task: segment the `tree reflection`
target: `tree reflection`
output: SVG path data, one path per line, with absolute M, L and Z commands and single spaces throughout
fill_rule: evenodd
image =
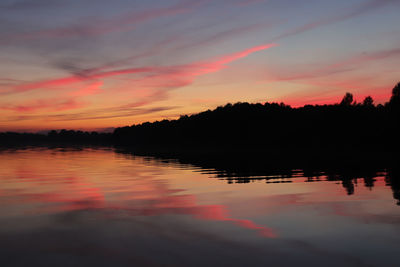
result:
M 393 197 L 396 201 L 397 199 L 397 205 L 399 205 L 400 207 L 400 175 L 399 168 L 397 167 L 392 168 L 388 169 L 387 174 L 385 178 L 386 185 L 391 187 L 391 188 L 393 192 Z
M 298 179 L 306 179 L 305 182 L 320 182 L 325 181 L 338 182 L 343 188 L 348 196 L 356 194 L 358 182 L 362 182 L 363 186 L 372 191 L 379 177 L 385 176 L 385 184 L 393 190 L 393 196 L 396 200 L 398 205 L 400 205 L 400 177 L 398 168 L 391 167 L 387 169 L 377 166 L 371 165 L 349 166 L 348 165 L 332 167 L 324 165 L 320 167 L 310 166 L 302 169 L 296 168 L 285 168 L 284 165 L 289 166 L 296 165 L 291 162 L 285 162 L 275 161 L 267 162 L 261 158 L 257 160 L 247 158 L 229 157 L 197 157 L 193 156 L 187 157 L 181 155 L 173 157 L 168 157 L 158 154 L 152 154 L 152 160 L 158 161 L 164 164 L 168 164 L 172 162 L 188 168 L 198 167 L 201 173 L 206 174 L 214 178 L 225 181 L 229 184 L 244 184 L 263 181 L 268 184 L 285 183 L 290 183 Z M 130 154 L 132 155 L 137 153 L 127 150 L 118 150 L 119 153 Z

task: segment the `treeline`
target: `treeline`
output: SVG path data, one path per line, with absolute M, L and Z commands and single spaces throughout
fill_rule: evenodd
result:
M 173 147 L 207 149 L 229 148 L 233 149 L 242 148 L 266 149 L 292 152 L 297 149 L 300 153 L 322 149 L 326 152 L 338 153 L 352 150 L 367 151 L 378 151 L 384 148 L 399 147 L 400 126 L 400 83 L 394 87 L 390 100 L 384 104 L 375 105 L 372 97 L 366 97 L 362 103 L 356 103 L 353 99 L 353 95 L 349 93 L 345 95 L 340 103 L 329 105 L 308 105 L 298 108 L 293 108 L 282 103 L 269 103 L 259 104 L 242 103 L 230 104 L 189 116 L 185 115 L 175 120 L 166 120 L 144 123 L 115 129 L 112 134 L 69 130 L 51 131 L 46 135 L 40 134 L 0 133 L 0 141 L 3 145 L 19 143 L 24 144 L 49 142 L 53 143 L 114 144 L 118 145 L 150 148 Z
M 217 108 L 189 116 L 182 116 L 176 120 L 166 120 L 139 124 L 115 129 L 112 140 L 119 144 L 126 144 L 138 146 L 147 145 L 157 146 L 168 145 L 192 147 L 229 147 L 233 148 L 246 147 L 277 149 L 299 149 L 306 150 L 312 148 L 332 149 L 336 152 L 354 149 L 377 150 L 384 147 L 395 146 L 399 144 L 400 83 L 393 89 L 391 99 L 385 104 L 375 105 L 372 97 L 366 97 L 362 103 L 356 103 L 350 93 L 346 94 L 340 103 L 329 105 L 308 105 L 298 108 L 293 108 L 282 103 L 249 104 L 245 103 L 228 104 Z
M 103 133 L 82 131 L 68 130 L 63 129 L 58 131 L 54 130 L 51 131 L 46 134 L 25 133 L 7 132 L 0 133 L 0 139 L 1 145 L 5 146 L 10 145 L 24 145 L 47 144 L 112 144 L 112 133 Z

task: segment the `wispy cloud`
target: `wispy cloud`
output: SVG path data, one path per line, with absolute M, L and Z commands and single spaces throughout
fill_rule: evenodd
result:
M 71 95 L 75 97 L 80 97 L 92 95 L 97 94 L 101 92 L 101 88 L 103 84 L 103 82 L 101 81 L 95 81 L 95 82 L 88 84 L 90 85 L 85 86 L 77 91 L 72 92 Z
M 225 67 L 225 65 L 256 52 L 264 50 L 276 46 L 276 44 L 267 44 L 259 46 L 253 47 L 239 52 L 227 55 L 211 60 L 203 61 L 182 65 L 162 67 L 148 67 L 134 68 L 120 69 L 94 73 L 84 76 L 71 76 L 48 80 L 47 80 L 19 85 L 13 88 L 11 92 L 2 92 L 4 93 L 21 92 L 39 89 L 45 89 L 68 85 L 81 82 L 106 78 L 122 75 L 133 74 L 147 74 L 146 80 L 149 78 L 154 79 L 163 77 L 168 78 L 174 77 L 178 80 L 186 80 L 186 78 L 191 78 L 212 72 L 216 72 Z M 167 84 L 168 80 L 162 79 Z
M 5 121 L 22 121 L 35 120 L 58 121 L 79 121 L 104 119 L 108 119 L 130 117 L 140 115 L 146 115 L 159 112 L 171 110 L 177 107 L 159 106 L 161 107 L 141 108 L 131 108 L 123 110 L 119 108 L 115 108 L 93 109 L 88 111 L 71 113 L 59 114 L 40 114 L 18 115 L 11 116 L 7 117 Z
M 165 100 L 168 96 L 168 91 L 188 85 L 194 82 L 196 77 L 221 70 L 228 64 L 232 62 L 248 56 L 253 53 L 274 47 L 277 44 L 266 44 L 264 45 L 256 46 L 239 52 L 226 55 L 213 59 L 181 65 L 162 67 L 150 67 L 121 69 L 104 72 L 95 73 L 85 76 L 73 76 L 25 84 L 20 85 L 14 88 L 14 92 L 20 92 L 32 90 L 47 90 L 68 85 L 85 83 L 85 85 L 80 87 L 77 91 L 62 96 L 58 99 L 47 99 L 37 100 L 21 104 L 3 106 L 3 109 L 10 110 L 17 112 L 33 112 L 41 110 L 54 111 L 58 111 L 74 109 L 82 107 L 82 103 L 78 103 L 77 98 L 80 97 L 100 93 L 103 83 L 103 79 L 122 75 L 140 74 L 145 76 L 134 79 L 131 79 L 131 86 L 137 88 L 141 88 L 141 93 L 136 95 L 137 100 L 126 104 L 96 111 L 94 115 L 75 115 L 59 116 L 54 118 L 62 118 L 66 120 L 94 119 L 132 116 L 137 113 L 136 108 L 151 104 L 161 100 Z M 155 112 L 155 110 L 147 110 L 146 112 Z M 19 117 L 19 119 L 24 119 L 29 117 Z
M 104 78 L 120 75 L 127 74 L 144 73 L 152 71 L 157 68 L 130 68 L 128 69 L 123 69 L 104 72 L 100 72 L 92 74 L 85 76 L 71 76 L 54 79 L 30 83 L 26 83 L 15 87 L 10 91 L 3 92 L 3 94 L 28 91 L 38 89 L 47 89 L 56 87 L 60 86 L 64 86 L 77 83 Z
M 13 10 L 27 10 L 38 9 L 56 6 L 62 5 L 64 2 L 60 0 L 25 0 L 17 1 L 19 0 L 15 1 L 11 2 L 13 3 L 1 4 L 0 5 L 0 9 Z
M 284 81 L 291 81 L 311 79 L 320 78 L 327 76 L 338 74 L 355 70 L 357 70 L 362 66 L 364 67 L 369 64 L 372 64 L 383 59 L 400 56 L 400 48 L 395 48 L 393 49 L 364 53 L 363 53 L 335 63 L 329 64 L 325 67 L 321 67 L 307 71 L 294 74 L 276 74 L 274 79 Z
M 86 77 L 100 72 L 104 72 L 113 68 L 121 67 L 121 66 L 135 63 L 138 59 L 149 58 L 162 54 L 168 53 L 169 54 L 184 51 L 184 50 L 191 51 L 194 49 L 198 48 L 202 49 L 208 46 L 218 45 L 219 43 L 224 42 L 236 37 L 252 33 L 258 30 L 265 30 L 277 24 L 276 22 L 270 22 L 266 23 L 260 23 L 237 27 L 219 32 L 199 39 L 194 40 L 190 39 L 190 42 L 185 42 L 185 38 L 181 35 L 177 35 L 166 38 L 154 43 L 133 55 L 110 61 L 98 66 L 90 68 L 83 68 L 78 66 L 76 59 L 66 60 L 57 60 L 51 65 L 71 73 L 72 75 Z
M 324 26 L 347 20 L 367 13 L 383 7 L 388 5 L 392 3 L 398 3 L 398 0 L 370 0 L 370 1 L 362 3 L 348 10 L 343 10 L 335 12 L 334 15 L 327 16 L 318 20 L 309 23 L 295 28 L 288 31 L 278 36 L 273 39 L 275 41 L 291 36 L 295 35 L 315 29 Z
M 187 49 L 192 50 L 196 48 L 203 48 L 209 45 L 216 45 L 222 42 L 228 41 L 232 38 L 252 33 L 259 30 L 265 30 L 270 28 L 278 23 L 278 21 L 272 21 L 265 23 L 259 23 L 238 27 L 233 28 L 226 30 L 221 31 L 206 37 L 199 39 L 196 38 L 188 43 L 182 44 L 172 47 L 171 51 L 181 51 Z
M 20 104 L 15 104 L 1 105 L 0 109 L 14 111 L 19 113 L 23 112 L 27 112 L 31 113 L 36 111 L 43 110 L 55 112 L 64 111 L 73 109 L 82 108 L 83 104 L 76 101 L 76 99 L 67 99 L 52 98 L 48 99 L 41 99 L 30 101 Z
M 81 97 L 88 96 L 100 93 L 103 82 L 101 81 L 96 81 L 91 83 L 82 85 L 79 89 L 68 94 L 57 97 L 38 99 L 34 100 L 26 101 L 22 103 L 14 104 L 5 104 L 0 107 L 1 110 L 7 110 L 14 111 L 20 113 L 30 113 L 40 111 L 55 112 L 71 110 L 78 109 L 83 107 L 86 105 L 81 101 L 77 101 Z
M 107 34 L 113 32 L 117 32 L 131 30 L 135 28 L 139 24 L 153 20 L 158 18 L 172 16 L 189 12 L 203 4 L 207 0 L 201 0 L 197 1 L 179 1 L 177 4 L 167 7 L 154 8 L 139 12 L 129 12 L 112 18 L 94 19 L 87 19 L 86 22 L 68 26 L 46 29 L 33 32 L 6 36 L 0 39 L 0 44 L 10 44 L 14 42 L 38 39 L 43 39 L 47 38 L 51 39 L 56 38 L 79 37 L 87 37 Z

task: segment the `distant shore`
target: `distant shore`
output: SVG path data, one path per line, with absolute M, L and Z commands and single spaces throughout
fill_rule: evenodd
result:
M 51 146 L 74 145 L 115 146 L 119 150 L 164 157 L 179 158 L 202 157 L 210 159 L 214 158 L 241 159 L 250 159 L 254 161 L 266 161 L 278 164 L 298 163 L 303 165 L 326 162 L 376 164 L 395 161 L 400 147 L 400 83 L 393 88 L 392 96 L 386 104 L 375 105 L 372 97 L 366 97 L 362 103 L 356 103 L 350 93 L 346 94 L 340 103 L 331 105 L 307 105 L 303 107 L 293 108 L 282 103 L 259 103 L 255 104 L 243 103 L 230 104 L 189 116 L 182 116 L 176 120 L 165 120 L 117 128 L 111 133 L 104 133 L 67 130 L 51 131 L 47 134 L 21 133 L 6 132 L 0 134 L 0 146 L 4 147 L 21 146 Z

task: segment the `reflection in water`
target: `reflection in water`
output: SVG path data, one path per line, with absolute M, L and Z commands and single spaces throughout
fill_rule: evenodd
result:
M 153 216 L 165 214 L 177 214 L 192 215 L 199 219 L 232 222 L 241 227 L 257 230 L 263 236 L 272 238 L 276 236 L 272 229 L 258 225 L 249 220 L 231 218 L 227 209 L 224 205 L 200 205 L 196 203 L 196 196 L 191 194 L 174 195 L 174 193 L 186 191 L 182 189 L 170 189 L 167 183 L 158 181 L 141 173 L 139 168 L 134 174 L 136 179 L 112 182 L 100 185 L 94 183 L 86 182 L 88 178 L 67 169 L 63 169 L 67 174 L 62 174 L 53 169 L 49 174 L 47 163 L 43 166 L 36 164 L 29 157 L 30 162 L 25 162 L 17 167 L 14 171 L 13 183 L 18 182 L 18 185 L 23 185 L 25 191 L 18 194 L 16 204 L 28 203 L 45 204 L 32 211 L 36 213 L 41 212 L 43 213 L 90 209 L 103 209 L 124 210 L 128 212 L 130 216 Z M 35 186 L 50 186 L 52 190 L 41 192 L 30 192 Z M 104 194 L 112 192 L 116 201 L 106 203 Z M 88 166 L 98 169 L 100 166 Z M 40 157 L 39 162 L 43 162 Z M 58 176 L 53 177 L 54 173 Z
M 386 185 L 391 187 L 393 192 L 393 196 L 397 201 L 397 205 L 400 205 L 400 173 L 398 168 L 393 168 L 388 171 L 385 181 L 386 181 Z
M 229 184 L 236 183 L 249 183 L 257 181 L 266 181 L 266 183 L 293 183 L 292 178 L 306 178 L 306 182 L 335 181 L 340 182 L 348 195 L 353 195 L 355 192 L 355 187 L 360 181 L 368 188 L 372 190 L 378 177 L 380 178 L 385 177 L 386 185 L 392 189 L 394 199 L 399 201 L 396 203 L 400 206 L 400 172 L 398 166 L 392 166 L 386 170 L 383 170 L 369 166 L 363 166 L 363 168 L 351 166 L 344 167 L 337 169 L 329 169 L 324 171 L 312 169 L 306 169 L 302 170 L 296 169 L 277 169 L 272 167 L 265 163 L 260 164 L 254 168 L 252 168 L 245 164 L 241 165 L 234 162 L 230 165 L 225 161 L 220 162 L 213 160 L 209 160 L 202 158 L 198 158 L 191 163 L 189 159 L 172 159 L 166 158 L 160 159 L 156 157 L 151 158 L 147 157 L 146 159 L 165 164 L 174 164 L 197 170 L 202 173 L 221 180 L 226 180 Z M 131 159 L 135 159 L 134 153 L 127 151 L 121 150 L 117 152 L 129 155 Z
M 300 263 L 312 266 L 323 263 L 327 266 L 380 266 L 394 263 L 392 256 L 400 252 L 398 248 L 400 219 L 397 206 L 393 204 L 392 195 L 399 205 L 400 197 L 399 171 L 395 169 L 356 172 L 347 170 L 337 171 L 304 170 L 266 171 L 235 171 L 196 164 L 182 164 L 175 160 L 160 159 L 117 153 L 110 149 L 36 149 L 0 151 L 0 254 L 1 258 L 7 258 L 6 264 L 20 266 L 28 264 L 70 266 L 74 264 L 104 266 L 130 266 L 134 264 L 149 266 L 179 265 L 184 266 L 225 265 L 242 266 L 248 264 L 254 266 L 264 266 L 270 264 L 289 266 Z M 372 256 L 371 250 L 386 248 L 379 256 Z M 324 262 L 327 256 L 332 258 L 331 265 Z M 19 253 L 24 253 L 25 257 L 18 257 Z M 353 248 L 351 255 L 348 248 Z

